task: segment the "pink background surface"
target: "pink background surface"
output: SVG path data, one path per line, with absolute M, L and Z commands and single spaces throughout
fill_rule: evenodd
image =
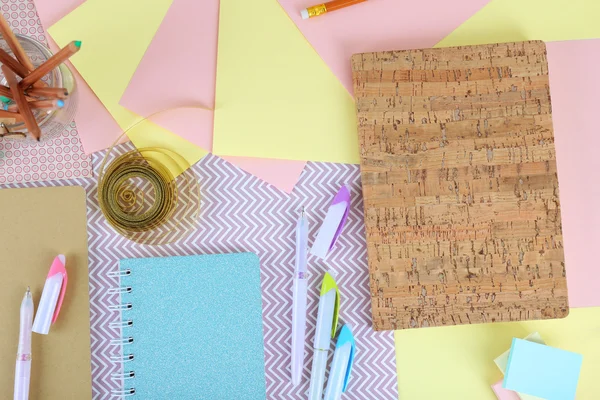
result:
M 569 297 L 570 307 L 583 307 L 600 306 L 600 264 L 596 258 L 596 252 L 600 244 L 600 186 L 599 182 L 600 164 L 600 134 L 595 117 L 599 112 L 597 97 L 600 84 L 600 75 L 597 70 L 597 64 L 600 59 L 600 39 L 577 41 L 555 42 L 547 43 L 550 77 L 550 83 L 557 155 L 560 194 Z
M 490 0 L 466 0 L 458 1 L 440 0 L 418 1 L 379 0 L 362 3 L 315 18 L 301 20 L 300 10 L 319 3 L 312 0 L 278 0 L 289 16 L 350 93 L 353 91 L 350 61 L 352 55 L 356 53 L 432 47 L 481 9 Z
M 520 400 L 520 398 L 517 394 L 516 392 L 505 389 L 502 387 L 503 383 L 503 379 L 492 385 L 492 390 L 493 390 L 498 400 Z

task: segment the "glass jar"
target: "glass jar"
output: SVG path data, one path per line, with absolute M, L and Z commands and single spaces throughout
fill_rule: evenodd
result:
M 66 89 L 69 94 L 64 100 L 64 107 L 50 110 L 38 109 L 32 109 L 33 113 L 40 128 L 41 132 L 40 143 L 58 136 L 64 131 L 65 127 L 73 121 L 77 106 L 77 94 L 75 77 L 65 63 L 61 63 L 60 65 L 45 76 L 42 80 L 50 87 Z M 35 67 L 40 65 L 52 56 L 52 52 L 43 44 L 32 38 L 18 34 L 15 34 L 18 40 Z M 24 123 L 18 121 L 11 124 L 3 124 L 0 128 L 0 133 L 13 132 L 22 132 L 26 134 L 26 139 L 14 139 L 14 136 L 8 136 L 0 140 L 20 140 L 35 141 L 31 135 L 29 135 Z M 14 55 L 5 41 L 0 38 L 0 47 L 9 54 L 14 57 Z M 0 83 L 7 86 L 7 82 L 0 70 Z M 15 102 L 6 100 L 5 104 L 9 106 Z

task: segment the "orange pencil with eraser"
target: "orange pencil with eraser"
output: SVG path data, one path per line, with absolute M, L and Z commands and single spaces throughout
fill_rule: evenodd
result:
M 302 19 L 307 19 L 315 17 L 320 15 L 347 7 L 367 1 L 368 0 L 335 0 L 310 7 L 301 11 Z

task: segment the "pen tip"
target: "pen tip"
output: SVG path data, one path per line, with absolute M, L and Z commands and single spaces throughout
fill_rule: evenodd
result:
M 30 288 L 28 285 L 27 289 L 27 293 L 30 293 Z
M 305 207 L 303 206 L 301 210 L 301 216 L 304 217 L 305 215 Z

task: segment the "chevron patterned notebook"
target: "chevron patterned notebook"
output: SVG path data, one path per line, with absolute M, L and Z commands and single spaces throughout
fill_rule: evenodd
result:
M 263 339 L 262 304 L 260 282 L 260 264 L 257 255 L 249 253 L 121 260 L 119 272 L 122 285 L 114 290 L 121 292 L 122 338 L 116 342 L 123 345 L 123 388 L 112 394 L 143 399 L 213 400 L 231 399 L 264 400 L 266 396 Z

